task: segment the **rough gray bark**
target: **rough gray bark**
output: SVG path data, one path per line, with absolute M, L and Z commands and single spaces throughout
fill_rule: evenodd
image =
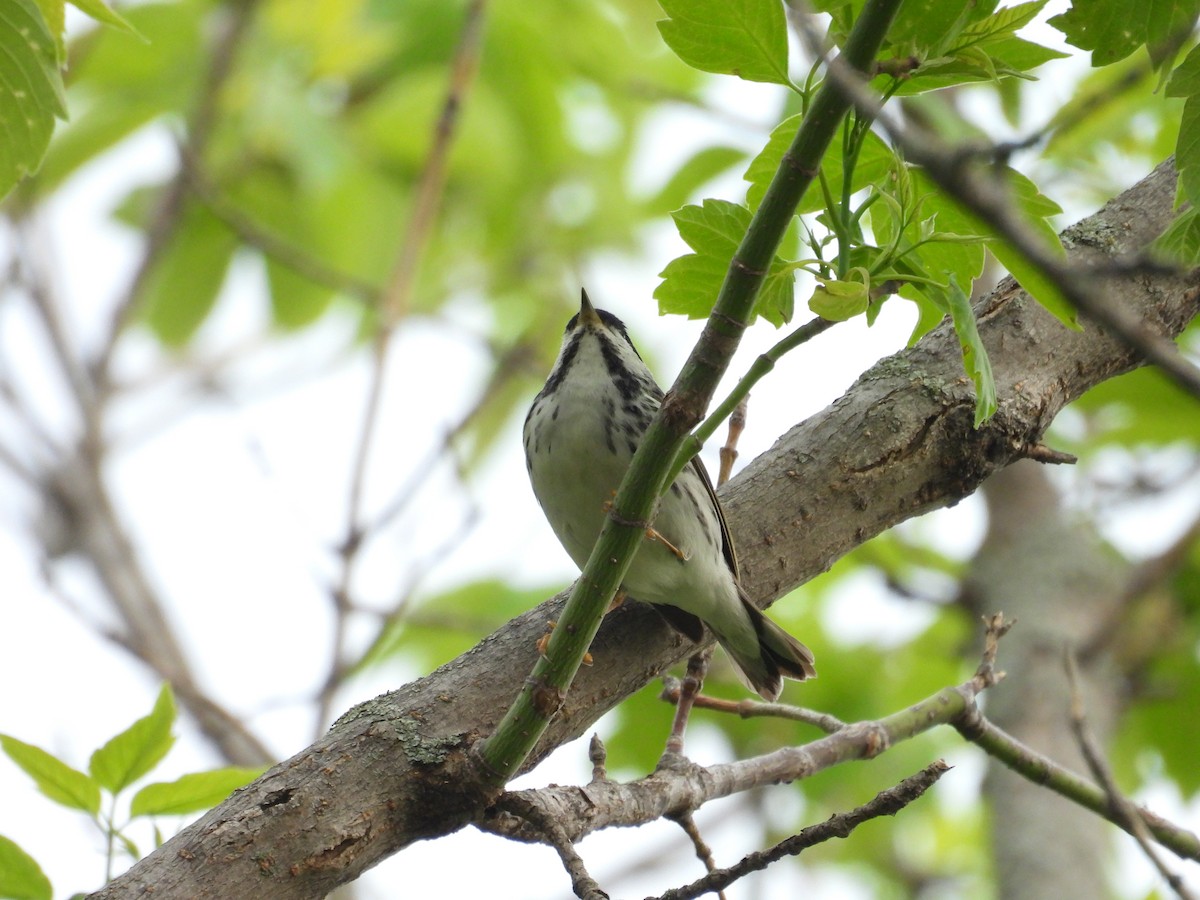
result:
M 1076 333 L 1062 327 L 1011 283 L 1005 283 L 979 308 L 980 330 L 992 356 L 1001 403 L 998 415 L 978 432 L 972 428 L 973 401 L 952 329 L 940 327 L 914 347 L 876 364 L 834 405 L 793 429 L 728 485 L 723 493 L 749 593 L 765 604 L 829 567 L 841 555 L 884 529 L 921 512 L 955 503 L 1038 440 L 1058 410 L 1089 387 L 1136 365 L 1123 343 L 1088 326 Z M 447 834 L 480 816 L 494 795 L 475 765 L 469 748 L 494 727 L 534 663 L 534 645 L 560 601 L 556 598 L 510 623 L 435 673 L 353 709 L 321 740 L 264 774 L 97 894 L 98 898 L 135 897 L 152 888 L 158 898 L 319 898 L 414 841 Z M 530 768 L 561 743 L 584 732 L 604 712 L 694 649 L 681 643 L 650 609 L 628 603 L 608 616 L 592 648 L 597 665 L 582 670 L 563 707 L 524 768 Z M 1168 164 L 1069 232 L 1073 255 L 1079 261 L 1138 249 L 1170 222 L 1175 174 Z M 1200 279 L 1161 276 L 1129 278 L 1111 291 L 1154 330 L 1173 337 L 1200 311 Z M 825 660 L 824 677 L 836 677 L 837 660 Z
M 1040 466 L 1023 460 L 993 476 L 983 487 L 990 518 L 987 536 L 971 565 L 963 596 L 979 614 L 1001 610 L 1020 623 L 1004 640 L 1005 679 L 987 694 L 987 715 L 992 721 L 1025 744 L 1079 773 L 1089 771 L 1070 724 L 1071 689 L 1063 658 L 1067 647 L 1080 656 L 1107 628 L 1125 593 L 1131 568 L 1100 540 L 1091 525 L 1063 511 L 1061 498 Z M 1108 893 L 1105 874 L 1110 853 L 1108 825 L 1090 812 L 1028 781 L 991 759 L 984 788 L 992 810 L 991 836 L 1000 895 L 1003 900 L 1050 900 L 1066 896 L 1101 897 Z M 1124 699 L 1123 680 L 1106 647 L 1080 660 L 1079 679 L 1090 726 L 1102 743 L 1109 737 Z

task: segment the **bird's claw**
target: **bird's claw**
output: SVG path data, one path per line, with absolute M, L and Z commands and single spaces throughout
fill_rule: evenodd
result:
M 556 620 L 548 620 L 546 624 L 546 633 L 541 636 L 536 643 L 536 648 L 538 653 L 542 658 L 546 658 L 548 654 L 548 646 L 553 631 L 557 625 Z M 589 667 L 593 665 L 594 660 L 590 652 L 585 652 L 582 660 L 582 664 Z
M 659 532 L 652 527 L 646 530 L 646 539 L 659 542 L 667 549 L 682 561 L 686 561 L 691 557 L 678 548 Z

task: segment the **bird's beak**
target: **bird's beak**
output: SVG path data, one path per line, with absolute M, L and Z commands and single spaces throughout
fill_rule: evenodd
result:
M 601 324 L 601 320 L 597 312 L 593 306 L 585 290 L 581 291 L 581 304 L 579 318 L 580 325 L 588 325 L 597 326 Z

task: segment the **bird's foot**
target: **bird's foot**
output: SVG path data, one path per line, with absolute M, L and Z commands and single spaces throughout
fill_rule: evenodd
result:
M 548 620 L 546 624 L 546 633 L 541 636 L 536 643 L 536 648 L 539 656 L 546 658 L 548 654 L 548 647 L 553 632 L 557 625 L 556 620 Z M 585 652 L 582 660 L 582 664 L 589 667 L 593 665 L 594 660 L 590 652 Z

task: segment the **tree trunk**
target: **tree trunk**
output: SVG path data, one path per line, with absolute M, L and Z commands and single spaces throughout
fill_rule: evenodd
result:
M 1071 725 L 1071 689 L 1063 654 L 1087 648 L 1106 628 L 1120 604 L 1131 568 L 1103 543 L 1089 523 L 1064 511 L 1061 497 L 1042 468 L 1024 460 L 996 474 L 983 485 L 990 520 L 988 533 L 968 573 L 965 597 L 979 615 L 1002 611 L 1018 623 L 1003 643 L 1004 680 L 986 694 L 987 717 L 1021 741 L 1058 762 L 1086 775 L 1088 770 Z M 1109 826 L 1095 815 L 1030 782 L 991 759 L 984 788 L 992 810 L 992 844 L 1001 900 L 1054 900 L 1065 896 L 1104 897 L 1107 893 L 1105 865 L 1110 856 Z M 1089 725 L 1101 744 L 1110 736 L 1124 697 L 1123 680 L 1106 649 L 1081 657 L 1077 671 Z

